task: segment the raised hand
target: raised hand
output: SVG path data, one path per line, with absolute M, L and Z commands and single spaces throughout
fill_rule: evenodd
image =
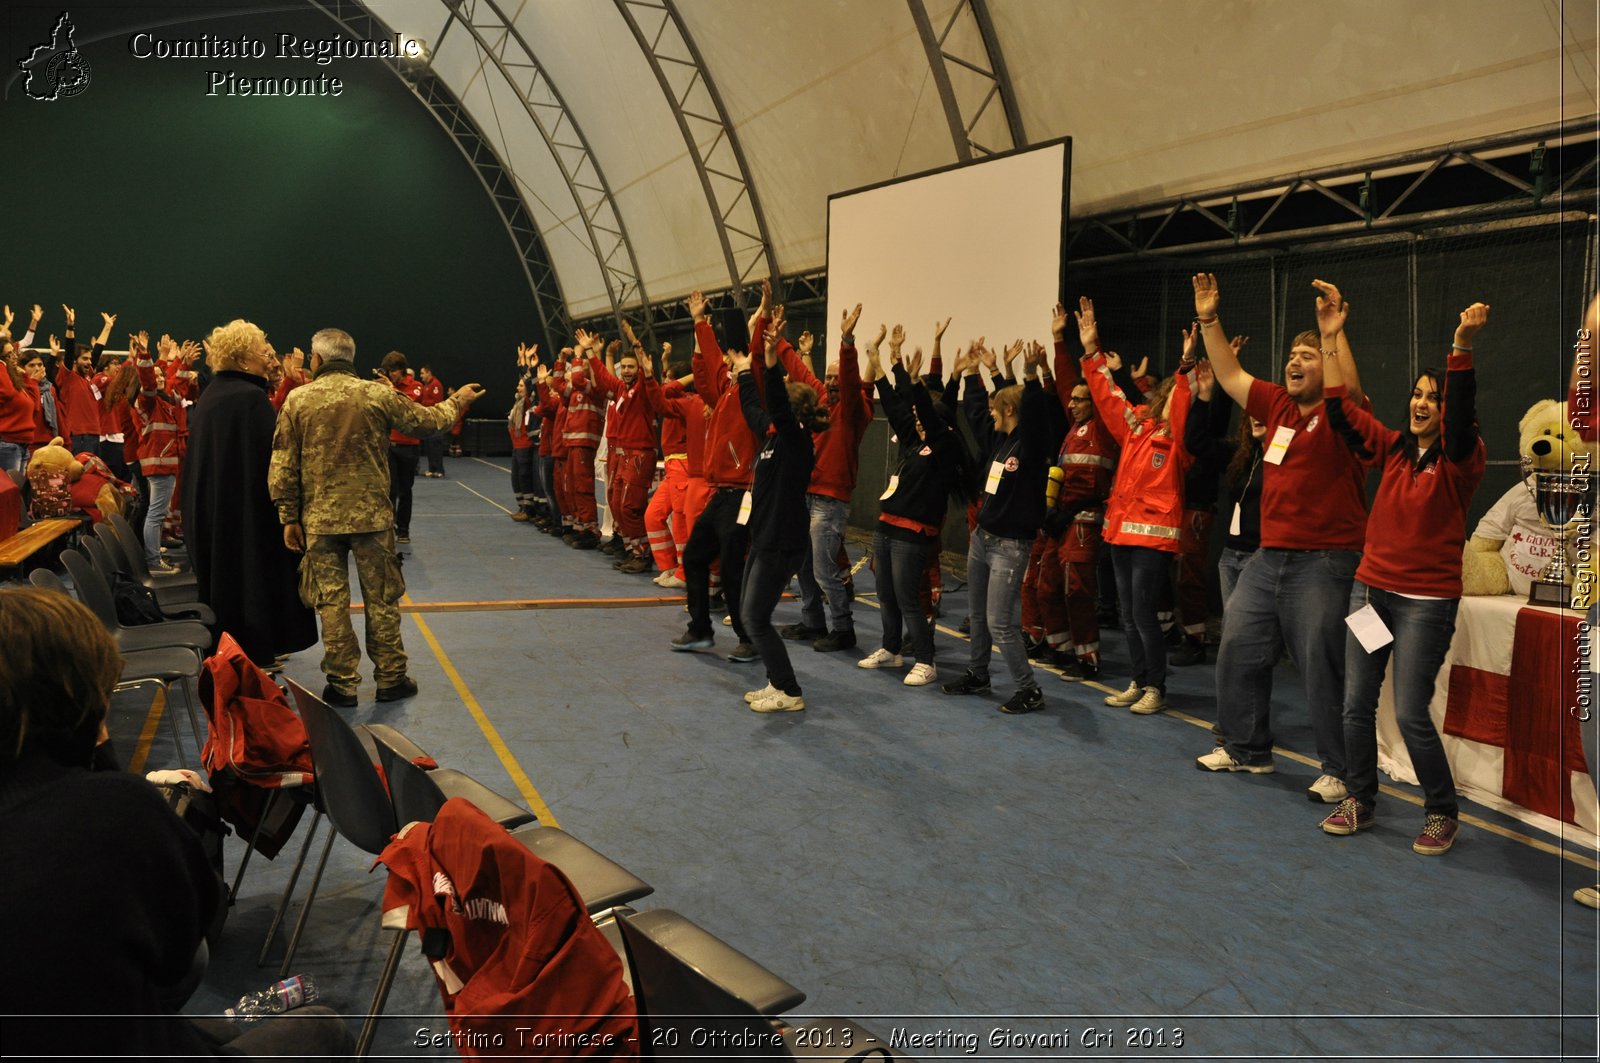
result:
M 1230 344 L 1236 356 L 1240 354 L 1249 340 L 1248 335 L 1236 335 L 1230 339 Z
M 550 375 L 549 367 L 542 363 L 538 363 L 536 371 L 536 380 L 540 383 L 546 383 Z
M 1198 273 L 1192 277 L 1196 315 L 1203 323 L 1216 318 L 1220 303 L 1220 292 L 1214 274 Z
M 66 317 L 66 323 L 69 328 L 75 326 L 75 310 L 65 304 L 62 304 Z
M 1112 351 L 1105 351 L 1104 356 L 1105 364 L 1110 371 L 1114 373 L 1121 370 L 1123 363 L 1120 355 Z
M 664 341 L 661 347 L 661 356 L 664 364 L 666 364 L 672 351 L 672 343 Z
M 1476 302 L 1460 313 L 1460 323 L 1456 329 L 1454 341 L 1455 346 L 1470 349 L 1473 337 L 1488 321 L 1490 307 L 1486 304 Z
M 802 357 L 809 357 L 815 345 L 815 339 L 809 331 L 803 331 L 796 340 L 796 349 Z
M 886 325 L 880 324 L 879 331 L 875 338 L 867 345 L 869 351 L 876 352 L 884 340 L 887 334 Z
M 1196 320 L 1189 329 L 1182 330 L 1182 346 L 1181 363 L 1184 368 L 1190 366 L 1197 360 L 1195 355 L 1199 334 L 1199 324 Z
M 575 331 L 575 341 L 577 351 L 582 352 L 587 350 L 593 337 L 592 334 L 581 328 Z
M 57 358 L 61 355 L 62 349 L 60 342 L 53 333 L 48 338 L 48 343 L 52 356 Z
M 1045 365 L 1045 349 L 1035 341 L 1029 341 L 1024 358 L 1025 369 L 1031 372 Z
M 1092 301 L 1086 297 L 1080 297 L 1079 310 L 1076 315 L 1081 343 L 1087 355 L 1091 355 L 1100 349 L 1097 323 Z
M 1147 375 L 1149 365 L 1149 361 L 1148 357 L 1144 357 L 1133 367 L 1133 374 L 1136 379 L 1141 378 Z
M 615 339 L 608 344 L 606 348 L 606 355 L 608 359 L 614 361 L 622 350 L 623 345 L 621 339 Z
M 14 314 L 8 304 L 5 304 L 3 311 L 4 320 L 3 324 L 5 329 L 9 332 L 10 327 L 14 319 Z
M 478 383 L 468 383 L 462 385 L 452 393 L 464 406 L 472 404 L 485 394 L 485 390 Z
M 892 355 L 896 355 L 903 345 L 905 338 L 904 330 L 901 324 L 897 323 L 889 334 L 889 343 Z
M 1019 338 L 1010 345 L 1006 346 L 1004 350 L 1004 360 L 1007 366 L 1011 364 L 1019 353 L 1023 352 L 1024 346 L 1024 341 Z
M 841 324 L 841 339 L 849 340 L 853 338 L 855 328 L 859 320 L 862 310 L 862 304 L 856 303 L 854 308 L 843 312 Z
M 1197 397 L 1203 401 L 1209 401 L 1213 394 L 1215 382 L 1214 372 L 1209 360 L 1201 360 L 1195 366 L 1195 384 Z
M 703 295 L 699 290 L 694 290 L 688 297 L 687 304 L 692 320 L 697 323 L 705 319 L 707 303 Z
M 30 330 L 36 327 L 42 318 L 42 307 L 38 304 L 33 304 L 31 308 L 31 319 Z
M 101 312 L 105 328 L 109 330 L 115 323 L 118 315 L 106 312 Z
M 947 317 L 942 323 L 935 322 L 934 327 L 934 342 L 937 344 L 942 338 L 952 319 L 951 317 Z
M 778 304 L 774 309 L 771 324 L 769 328 L 769 332 L 780 332 L 786 327 L 787 323 L 784 304 Z
M 761 288 L 761 297 L 756 316 L 767 317 L 772 307 L 772 288 L 771 277 L 762 279 Z
M 621 325 L 625 337 L 631 346 L 637 346 L 639 342 L 630 322 L 623 318 Z
M 923 350 L 918 346 L 904 363 L 909 377 L 912 382 L 920 382 L 922 378 Z
M 1051 330 L 1053 338 L 1056 342 L 1064 341 L 1068 320 L 1068 312 L 1064 304 L 1057 302 L 1052 309 Z
M 980 337 L 969 351 L 969 354 L 973 355 L 981 365 L 992 373 L 997 372 L 998 360 L 994 352 L 985 345 L 985 337 Z
M 1351 306 L 1342 299 L 1339 289 L 1333 284 L 1320 280 L 1313 280 L 1312 285 L 1321 293 L 1316 299 L 1316 311 L 1319 330 L 1322 336 L 1330 339 L 1343 330 Z

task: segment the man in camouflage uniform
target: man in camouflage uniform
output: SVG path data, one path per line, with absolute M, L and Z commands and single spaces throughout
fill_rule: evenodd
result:
M 349 613 L 348 557 L 353 553 L 364 602 L 366 647 L 374 666 L 378 701 L 398 700 L 416 694 L 416 682 L 408 677 L 397 603 L 406 590 L 394 548 L 393 511 L 389 499 L 388 435 L 392 429 L 415 435 L 446 430 L 483 391 L 477 384 L 464 385 L 452 397 L 432 407 L 421 406 L 383 382 L 359 379 L 354 370 L 355 341 L 340 329 L 323 329 L 312 338 L 312 380 L 290 393 L 278 417 L 268 482 L 289 549 L 306 554 L 303 594 L 308 580 L 320 616 L 325 655 L 321 667 L 328 681 L 322 697 L 333 706 L 352 707 L 357 703 L 360 653 Z

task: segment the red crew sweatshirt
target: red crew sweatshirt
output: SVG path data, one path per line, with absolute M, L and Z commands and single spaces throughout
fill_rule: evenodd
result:
M 1256 378 L 1251 387 L 1245 412 L 1268 426 L 1263 443 L 1270 458 L 1281 428 L 1291 432 L 1281 463 L 1264 460 L 1261 514 L 1261 547 L 1296 550 L 1362 550 L 1366 524 L 1365 472 L 1377 459 L 1359 460 L 1328 423 L 1322 403 L 1304 415 L 1283 386 Z

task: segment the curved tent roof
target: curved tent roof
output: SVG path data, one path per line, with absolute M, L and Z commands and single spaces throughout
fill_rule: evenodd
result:
M 787 276 L 825 266 L 828 194 L 1059 136 L 1074 139 L 1071 213 L 1077 217 L 1304 171 L 1579 120 L 1597 114 L 1596 31 L 1591 7 L 1548 0 L 1337 0 L 1314 7 L 1264 0 L 457 0 L 372 0 L 365 6 L 391 29 L 425 42 L 434 71 L 490 139 L 538 224 L 572 318 L 752 281 L 774 268 Z

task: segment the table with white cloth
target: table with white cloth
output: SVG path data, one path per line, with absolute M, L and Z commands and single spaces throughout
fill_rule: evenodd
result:
M 1567 840 L 1597 849 L 1600 810 L 1572 706 L 1594 697 L 1594 655 L 1580 652 L 1591 635 L 1583 612 L 1530 606 L 1518 596 L 1463 597 L 1452 642 L 1435 684 L 1429 712 L 1440 733 L 1460 795 Z M 1394 716 L 1390 683 L 1385 683 L 1377 721 L 1380 769 L 1396 781 L 1415 784 L 1417 779 Z M 1582 670 L 1586 661 L 1591 671 L 1587 678 Z

